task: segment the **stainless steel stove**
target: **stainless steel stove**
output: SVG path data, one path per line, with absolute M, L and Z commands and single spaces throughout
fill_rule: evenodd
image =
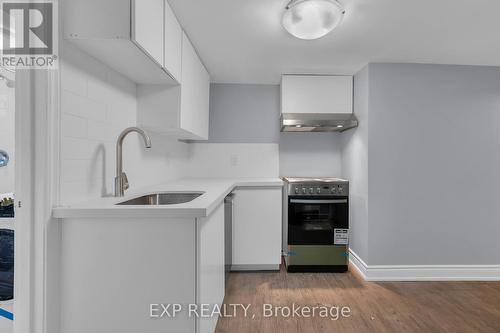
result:
M 348 264 L 349 208 L 349 182 L 345 179 L 325 177 L 316 178 L 310 177 L 283 177 L 286 184 L 284 192 L 283 233 L 283 251 L 285 255 L 285 260 L 288 272 L 347 272 Z

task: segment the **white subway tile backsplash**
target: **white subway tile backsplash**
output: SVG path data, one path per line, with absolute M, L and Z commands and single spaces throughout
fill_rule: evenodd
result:
M 106 121 L 112 123 L 113 123 L 113 127 L 117 128 L 121 128 L 123 129 L 129 126 L 135 126 L 136 122 L 136 116 L 135 112 L 131 113 L 128 109 L 130 109 L 130 106 L 127 107 L 123 106 L 115 106 L 111 105 L 107 110 L 106 115 Z M 133 105 L 135 110 L 135 104 L 133 104 Z
M 74 160 L 64 159 L 61 163 L 61 180 L 63 183 L 70 182 L 82 182 L 86 181 L 88 174 L 88 168 L 89 160 Z
M 188 176 L 196 178 L 200 177 L 215 178 L 276 177 L 279 177 L 279 153 L 278 144 L 261 144 L 237 143 L 233 144 L 219 143 L 200 143 L 192 145 L 192 153 L 190 156 L 188 168 Z
M 106 104 L 98 103 L 89 99 L 88 98 L 63 89 L 61 93 L 61 109 L 63 113 L 71 114 L 77 116 L 84 118 L 102 121 L 106 119 Z
M 89 180 L 73 182 L 61 182 L 61 191 L 64 195 L 64 203 L 71 203 L 84 201 L 90 198 L 96 198 L 104 196 L 109 195 L 108 189 L 104 186 L 104 180 L 94 180 Z
M 96 141 L 91 141 L 87 139 L 75 138 L 63 138 L 61 143 L 62 151 L 62 159 L 87 159 L 92 158 L 94 154 L 98 153 L 98 148 L 101 144 Z
M 81 96 L 87 96 L 87 76 L 85 72 L 76 67 L 70 65 L 65 62 L 61 63 L 61 85 L 65 90 L 70 91 Z
M 114 188 L 116 139 L 124 128 L 137 125 L 137 104 L 135 84 L 84 53 L 71 47 L 71 51 L 65 55 L 73 58 L 62 62 L 63 68 L 61 98 L 62 117 L 61 178 L 61 204 L 69 204 L 105 196 L 113 195 Z M 279 173 L 279 150 L 277 144 L 188 144 L 150 132 L 153 148 L 145 151 L 144 144 L 138 135 L 132 134 L 126 138 L 123 148 L 123 164 L 132 189 L 186 177 L 277 177 Z M 69 44 L 63 40 L 63 45 Z
M 103 141 L 111 141 L 116 139 L 116 135 L 115 135 L 114 131 L 110 130 L 112 123 L 108 122 L 89 120 L 88 123 L 88 138 L 92 140 Z
M 136 84 L 125 77 L 121 74 L 115 71 L 107 71 L 107 77 L 108 87 L 114 92 L 115 96 L 124 96 L 128 95 L 133 97 L 135 100 L 136 92 Z
M 60 190 L 61 204 L 69 204 L 99 197 L 112 195 L 114 190 L 116 140 L 120 132 L 126 128 L 137 124 L 136 84 L 80 50 L 64 39 L 62 43 L 61 80 L 61 110 L 62 114 L 61 125 L 61 182 Z M 189 145 L 170 138 L 155 136 L 152 132 L 153 149 L 145 151 L 143 142 L 135 133 L 126 138 L 123 148 L 124 169 L 127 173 L 132 187 L 141 187 L 183 177 L 187 172 L 186 164 L 190 154 Z
M 63 138 L 70 138 L 68 137 L 77 138 L 87 138 L 87 119 L 75 116 L 68 114 L 62 114 L 61 126 L 62 130 L 62 134 Z
M 107 104 L 110 100 L 111 96 L 115 95 L 113 89 L 110 88 L 108 83 L 105 78 L 97 77 L 99 78 L 90 77 L 88 81 L 88 98 L 97 102 Z

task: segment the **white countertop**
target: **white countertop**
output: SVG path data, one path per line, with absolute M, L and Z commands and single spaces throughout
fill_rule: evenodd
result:
M 58 218 L 84 218 L 101 217 L 115 218 L 148 217 L 152 218 L 159 217 L 171 217 L 196 218 L 209 216 L 212 212 L 235 187 L 270 187 L 283 186 L 283 181 L 278 178 L 242 178 L 240 179 L 183 179 L 139 189 L 135 189 L 127 191 L 125 196 L 120 198 L 112 197 L 106 197 L 67 206 L 54 207 L 53 212 L 53 217 Z M 129 200 L 140 196 L 159 192 L 204 192 L 204 194 L 190 202 L 181 204 L 151 206 L 145 205 L 135 205 L 127 206 L 115 204 Z

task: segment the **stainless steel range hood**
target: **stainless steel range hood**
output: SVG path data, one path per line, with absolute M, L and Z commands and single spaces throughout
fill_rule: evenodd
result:
M 309 113 L 285 113 L 281 115 L 281 132 L 341 132 L 358 126 L 358 121 L 356 117 L 353 113 L 337 113 L 331 114 Z

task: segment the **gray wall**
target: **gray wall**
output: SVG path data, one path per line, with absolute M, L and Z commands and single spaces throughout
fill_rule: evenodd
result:
M 214 143 L 279 143 L 280 93 L 279 85 L 212 84 L 210 91 L 210 115 L 209 142 Z
M 327 177 L 332 176 L 341 177 L 341 147 L 340 134 L 335 133 L 281 133 L 279 150 L 280 154 L 280 175 L 285 176 L 301 176 L 305 177 L 310 176 Z
M 346 132 L 342 134 L 343 143 L 342 148 L 342 176 L 350 181 L 350 248 L 363 259 L 368 258 L 368 147 L 368 105 L 369 88 L 368 81 L 368 67 L 366 67 L 354 76 L 354 112 L 359 120 L 359 124 L 358 128 Z
M 339 134 L 325 133 L 280 133 L 280 92 L 279 85 L 221 84 L 212 84 L 210 95 L 210 127 L 209 134 L 210 140 L 206 143 L 279 143 L 280 165 L 280 176 L 341 176 L 341 143 Z
M 499 189 L 500 185 L 500 68 L 443 65 L 395 64 L 370 64 L 368 71 L 369 80 L 368 107 L 369 120 L 368 125 L 368 197 L 368 242 L 365 260 L 369 265 L 407 265 L 500 264 L 500 203 Z

